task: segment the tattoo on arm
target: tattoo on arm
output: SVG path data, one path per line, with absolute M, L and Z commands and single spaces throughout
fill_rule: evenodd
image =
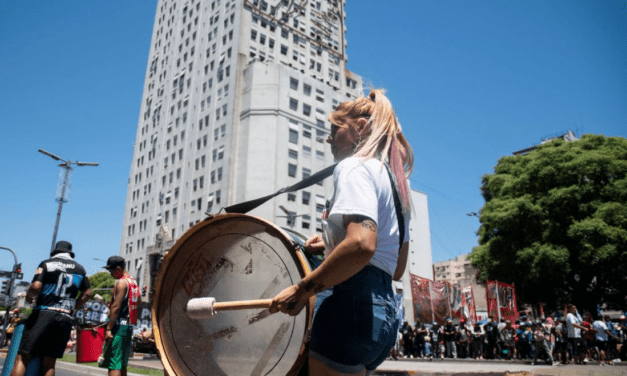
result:
M 325 289 L 324 285 L 320 284 L 316 284 L 315 282 L 311 281 L 304 283 L 301 281 L 299 284 L 304 290 L 308 292 L 313 290 L 315 293 L 319 293 Z
M 349 223 L 361 223 L 362 227 L 363 227 L 375 233 L 377 232 L 377 225 L 373 220 L 368 217 L 361 215 L 347 215 L 349 216 L 345 216 L 345 227 L 347 227 Z

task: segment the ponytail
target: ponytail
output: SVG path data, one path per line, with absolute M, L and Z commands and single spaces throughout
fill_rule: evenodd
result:
M 403 211 L 406 215 L 410 213 L 411 203 L 409 188 L 407 180 L 413 169 L 414 158 L 412 149 L 404 136 L 400 125 L 389 100 L 384 94 L 384 90 L 372 89 L 367 97 L 359 98 L 351 102 L 344 102 L 328 117 L 333 124 L 346 124 L 346 118 L 355 119 L 363 117 L 369 118 L 366 129 L 366 138 L 360 141 L 353 156 L 366 159 L 378 158 L 383 163 L 388 163 L 398 189 Z

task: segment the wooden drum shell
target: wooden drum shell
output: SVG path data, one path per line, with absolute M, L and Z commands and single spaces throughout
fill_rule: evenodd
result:
M 212 296 L 218 301 L 250 300 L 271 298 L 288 286 L 296 284 L 313 270 L 293 240 L 294 234 L 289 235 L 278 227 L 262 218 L 241 214 L 222 214 L 208 218 L 188 230 L 176 243 L 165 257 L 158 274 L 152 309 L 153 332 L 164 369 L 171 375 L 297 375 L 305 360 L 315 298 L 311 298 L 301 313 L 293 317 L 280 313 L 269 315 L 267 309 L 221 312 L 214 318 L 199 320 L 190 319 L 185 312 L 187 301 L 193 298 Z

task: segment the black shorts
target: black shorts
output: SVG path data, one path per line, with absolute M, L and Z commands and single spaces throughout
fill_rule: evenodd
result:
M 568 347 L 567 346 L 565 342 L 561 342 L 557 341 L 555 343 L 555 348 L 554 346 L 555 351 L 559 351 L 564 350 Z
M 37 355 L 54 358 L 61 358 L 63 355 L 70 337 L 72 326 L 72 318 L 65 314 L 44 310 L 34 310 L 26 321 L 18 352 L 22 354 L 30 354 L 32 357 Z
M 601 341 L 597 340 L 596 343 L 596 347 L 601 351 L 605 351 L 607 348 L 607 341 Z
M 573 355 L 577 356 L 578 355 L 585 355 L 587 351 L 586 344 L 585 340 L 581 338 L 568 338 L 569 348 L 573 351 Z

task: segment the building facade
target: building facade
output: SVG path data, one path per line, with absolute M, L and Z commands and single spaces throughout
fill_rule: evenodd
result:
M 470 257 L 471 254 L 461 254 L 454 259 L 433 263 L 434 281 L 447 281 L 462 288 L 466 288 L 471 285 L 473 293 L 475 306 L 479 320 L 483 319 L 487 317 L 486 286 L 478 281 L 479 270 L 471 264 Z
M 411 289 L 411 274 L 424 278 L 433 280 L 432 256 L 428 202 L 428 197 L 425 193 L 414 190 L 411 190 L 413 209 L 412 218 L 409 231 L 410 235 L 410 239 L 407 266 L 404 274 L 400 282 L 395 282 L 395 288 L 398 294 L 402 292 L 406 318 L 413 318 L 410 320 L 413 324 L 414 310 Z
M 120 253 L 127 261 L 127 268 L 137 279 L 140 286 L 153 286 L 160 254 L 171 247 L 180 236 L 210 213 L 217 213 L 222 207 L 267 195 L 292 184 L 334 162 L 326 141 L 330 129 L 326 117 L 340 103 L 362 95 L 362 79 L 346 69 L 346 54 L 344 0 L 158 0 L 128 185 Z M 280 196 L 251 212 L 281 226 L 290 226 L 306 235 L 321 229 L 319 217 L 326 196 L 330 193 L 331 183 L 326 181 L 299 192 Z M 285 211 L 297 217 L 289 223 Z

